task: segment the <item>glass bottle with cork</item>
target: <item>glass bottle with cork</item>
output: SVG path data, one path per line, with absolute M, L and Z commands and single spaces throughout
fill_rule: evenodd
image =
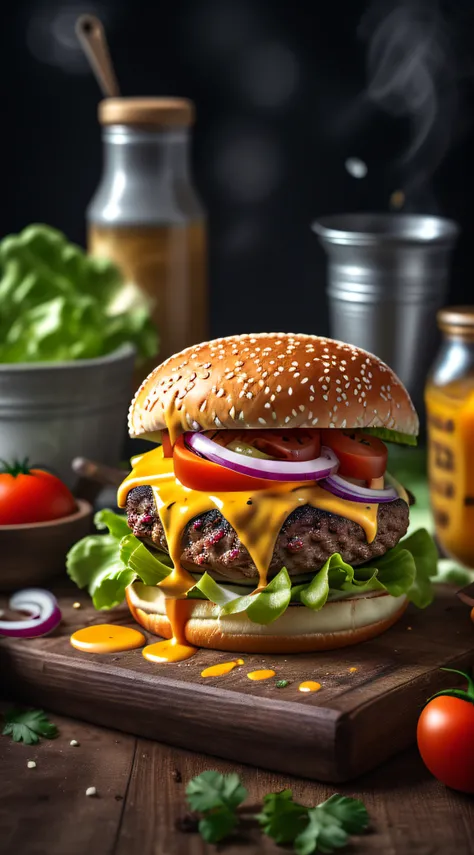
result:
M 87 211 L 88 233 L 88 249 L 93 254 L 111 259 L 121 268 L 129 286 L 127 292 L 130 306 L 146 298 L 159 334 L 159 361 L 190 345 L 208 338 L 207 276 L 206 263 L 206 222 L 205 213 L 192 182 L 189 163 L 190 128 L 194 119 L 194 106 L 189 100 L 174 98 L 118 98 L 106 98 L 99 105 L 99 120 L 103 128 L 104 166 L 101 181 Z M 140 380 L 156 363 L 156 358 L 152 365 L 142 366 Z
M 449 555 L 469 567 L 474 567 L 474 305 L 441 309 L 437 316 L 438 324 L 443 336 L 443 341 L 427 381 L 425 392 L 428 438 L 428 465 L 431 501 L 435 522 L 437 538 L 443 550 Z

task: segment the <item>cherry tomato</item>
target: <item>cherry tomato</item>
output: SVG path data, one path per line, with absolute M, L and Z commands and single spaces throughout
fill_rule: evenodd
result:
M 13 525 L 48 521 L 68 516 L 78 509 L 73 495 L 64 483 L 51 473 L 38 469 L 30 469 L 26 461 L 22 463 L 14 463 L 11 467 L 3 463 L 3 471 L 0 471 L 0 525 Z
M 320 456 L 321 442 L 320 430 L 314 430 L 296 429 L 294 430 L 283 430 L 247 431 L 242 439 L 259 450 L 275 458 L 293 461 L 305 461 L 314 459 Z
M 169 433 L 166 429 L 161 432 L 161 436 L 162 444 L 163 454 L 165 458 L 171 458 L 173 455 L 173 448 L 169 437 Z
M 173 448 L 173 464 L 176 477 L 183 485 L 194 490 L 205 492 L 248 491 L 268 489 L 276 487 L 276 482 L 268 479 L 262 479 L 240 474 L 201 457 L 186 447 L 182 435 L 176 442 Z
M 330 447 L 335 453 L 339 460 L 340 465 L 338 471 L 339 475 L 367 481 L 381 477 L 386 471 L 388 452 L 384 443 L 376 437 L 356 431 L 345 431 L 337 429 L 326 429 L 321 431 L 321 437 L 322 445 Z
M 441 695 L 431 700 L 424 709 L 418 721 L 417 734 L 418 747 L 422 758 L 429 771 L 440 781 L 451 788 L 468 793 L 474 793 L 474 702 L 451 696 Z

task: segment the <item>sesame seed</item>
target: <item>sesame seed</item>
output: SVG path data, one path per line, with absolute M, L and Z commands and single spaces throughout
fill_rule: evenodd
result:
M 288 395 L 290 395 L 290 397 L 293 393 L 292 387 L 290 386 L 287 391 L 288 391 Z
M 235 408 L 233 405 L 229 411 L 229 416 L 233 419 L 235 419 Z
M 260 417 L 258 418 L 258 422 L 264 425 L 266 424 L 266 420 L 264 418 Z
M 276 397 L 275 394 L 272 394 L 270 397 L 270 401 L 274 402 Z
M 315 389 L 313 385 L 310 385 L 310 391 L 314 393 L 315 391 Z
M 70 742 L 70 746 L 75 747 L 79 747 L 80 743 L 77 740 L 73 739 Z
M 80 609 L 82 606 L 80 602 L 74 602 L 72 606 L 75 609 Z
M 282 388 L 279 384 L 276 388 L 276 392 L 279 393 L 282 391 Z
M 249 400 L 250 399 L 253 397 L 253 393 L 251 391 L 247 391 L 249 392 L 246 392 L 246 396 Z
M 216 397 L 223 397 L 225 393 L 225 391 L 222 387 L 217 393 Z
M 36 768 L 36 764 L 37 765 L 35 761 L 30 760 L 30 761 L 27 762 L 27 768 L 31 769 Z
M 284 421 L 286 424 L 290 422 L 290 420 L 291 420 L 289 416 L 285 417 Z
M 271 390 L 269 386 L 266 386 L 264 390 L 265 394 L 269 394 Z
M 292 411 L 293 416 L 296 418 L 298 414 L 296 410 L 294 408 Z
M 299 410 L 302 412 L 304 412 L 306 408 L 304 405 L 300 404 L 299 406 Z
M 267 409 L 271 409 L 271 404 L 268 402 L 267 401 L 264 405 L 265 408 Z
M 97 791 L 96 787 L 88 787 L 85 792 L 86 796 L 91 797 L 95 796 L 97 795 Z
M 315 425 L 317 424 L 319 420 L 318 417 L 317 417 L 312 420 L 312 424 Z
M 200 406 L 200 412 L 203 412 L 205 409 L 207 404 L 207 400 L 204 400 Z
M 309 399 L 310 402 L 313 402 L 315 398 L 313 397 L 315 396 L 310 396 Z
M 272 414 L 272 418 L 275 420 L 277 420 L 277 415 L 275 411 L 273 411 Z
M 302 385 L 308 382 L 309 380 L 309 378 L 308 377 L 304 377 L 301 381 L 301 383 Z
M 325 394 L 324 393 L 323 398 L 326 401 L 328 401 L 328 396 L 329 395 Z

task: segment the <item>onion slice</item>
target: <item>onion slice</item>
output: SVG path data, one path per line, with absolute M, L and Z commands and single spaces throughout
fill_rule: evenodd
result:
M 0 621 L 0 635 L 17 638 L 31 638 L 45 635 L 51 632 L 59 625 L 62 616 L 56 599 L 52 593 L 43 589 L 25 589 L 14 594 L 9 601 L 9 609 L 26 612 L 30 616 L 27 620 L 10 621 Z
M 292 481 L 319 480 L 328 476 L 337 470 L 339 463 L 338 459 L 333 451 L 327 447 L 322 447 L 320 457 L 311 460 L 296 462 L 251 458 L 233 451 L 221 446 L 200 432 L 185 432 L 184 437 L 185 444 L 199 455 L 230 470 L 243 474 L 278 481 Z
M 393 486 L 383 489 L 374 489 L 362 487 L 351 483 L 340 476 L 332 474 L 321 482 L 320 486 L 340 498 L 345 500 L 363 503 L 372 503 L 376 504 L 392 502 L 399 498 L 398 492 Z

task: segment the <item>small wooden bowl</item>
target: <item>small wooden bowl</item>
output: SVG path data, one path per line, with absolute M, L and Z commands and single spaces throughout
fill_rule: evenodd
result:
M 92 505 L 84 500 L 77 499 L 78 510 L 69 516 L 45 522 L 0 526 L 0 591 L 9 591 L 42 584 L 61 572 L 65 574 L 65 560 L 67 552 L 77 541 L 91 532 L 93 511 Z

